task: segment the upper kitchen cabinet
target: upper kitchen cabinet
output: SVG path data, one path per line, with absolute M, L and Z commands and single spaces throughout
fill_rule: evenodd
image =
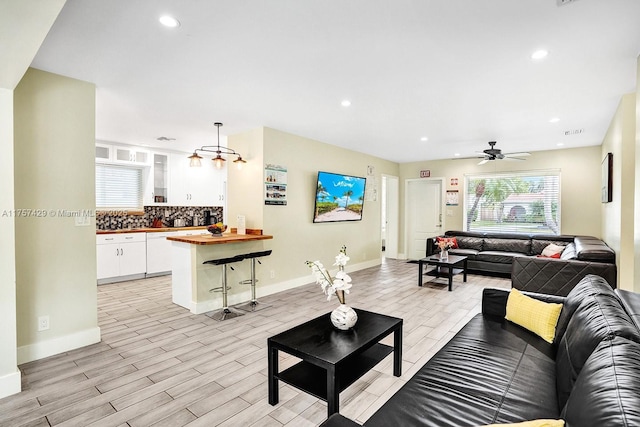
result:
M 104 144 L 101 144 L 97 143 L 96 146 L 95 156 L 96 162 L 107 162 L 111 161 L 112 156 L 113 146 Z
M 101 143 L 96 143 L 96 147 L 95 158 L 97 162 L 112 163 L 116 163 L 141 166 L 149 166 L 151 162 L 151 153 L 147 150 L 142 149 L 135 147 L 116 145 Z
M 169 190 L 170 204 L 180 206 L 224 206 L 225 200 L 226 168 L 219 170 L 205 160 L 201 167 L 189 167 L 188 154 L 180 153 L 171 153 L 169 161 L 171 176 Z
M 144 205 L 169 205 L 169 153 L 163 153 L 155 152 L 151 154 L 152 164 L 145 181 L 146 182 L 143 200 Z
M 114 162 L 119 163 L 138 164 L 136 165 L 146 166 L 150 165 L 150 160 L 151 156 L 149 151 L 139 149 L 135 147 L 127 147 L 115 146 L 114 155 Z

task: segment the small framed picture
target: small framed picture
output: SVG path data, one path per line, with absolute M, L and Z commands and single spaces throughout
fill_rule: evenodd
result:
M 613 166 L 613 154 L 608 152 L 602 162 L 602 176 L 601 199 L 602 203 L 612 202 L 613 196 L 612 192 L 613 180 L 612 172 Z

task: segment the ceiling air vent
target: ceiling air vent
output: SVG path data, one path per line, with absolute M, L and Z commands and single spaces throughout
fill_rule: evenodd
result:
M 576 135 L 580 134 L 584 132 L 584 129 L 575 129 L 573 130 L 568 130 L 564 132 L 564 135 L 567 136 Z
M 556 0 L 557 2 L 557 6 L 561 6 L 566 5 L 574 2 L 578 0 Z

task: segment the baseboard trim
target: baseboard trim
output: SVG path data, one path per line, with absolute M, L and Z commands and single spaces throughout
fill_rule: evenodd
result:
M 19 370 L 15 370 L 17 371 L 0 377 L 0 399 L 15 394 L 19 393 L 21 390 L 21 374 Z
M 313 278 L 309 269 L 309 275 L 288 280 L 264 286 L 258 284 L 256 291 L 258 300 L 262 297 L 296 288 L 313 282 Z M 197 303 L 192 303 L 191 312 L 195 314 L 203 314 L 221 307 L 221 297 L 219 295 L 215 298 Z M 235 293 L 228 296 L 228 303 L 230 307 L 238 304 L 245 303 L 251 300 L 250 287 L 246 285 L 246 291 Z M 376 259 L 348 266 L 346 272 L 352 272 L 376 266 L 381 264 L 381 259 Z
M 314 280 L 310 271 L 308 275 L 262 287 L 257 289 L 257 291 L 260 295 L 264 296 L 288 290 L 312 283 Z M 347 266 L 346 270 L 348 273 L 361 270 L 368 268 L 377 266 L 381 264 L 380 258 L 359 263 Z
M 60 337 L 24 346 L 18 347 L 17 352 L 18 365 L 25 363 L 44 358 L 82 347 L 100 342 L 101 336 L 99 327 L 95 327 Z

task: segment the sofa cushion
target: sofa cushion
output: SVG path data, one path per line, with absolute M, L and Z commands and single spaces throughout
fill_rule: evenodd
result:
M 467 256 L 469 260 L 470 259 L 475 259 L 475 258 L 479 252 L 480 251 L 478 251 L 474 249 L 468 249 L 456 248 L 458 249 L 453 249 L 449 250 L 449 253 L 454 255 L 458 255 Z
M 562 412 L 562 416 L 566 421 L 567 427 L 640 426 L 640 344 L 620 337 L 614 337 L 613 339 L 602 341 L 588 359 L 576 381 L 573 389 Z
M 559 342 L 556 360 L 556 370 L 559 407 L 563 408 L 586 361 L 601 341 L 611 339 L 615 336 L 620 336 L 640 342 L 640 333 L 629 316 L 614 295 L 592 295 L 584 298 L 571 317 L 564 334 Z
M 485 238 L 482 251 L 494 251 L 515 252 L 524 254 L 528 255 L 531 250 L 531 239 L 515 239 L 493 238 Z
M 561 339 L 573 314 L 585 298 L 594 295 L 608 295 L 613 296 L 614 292 L 610 285 L 601 277 L 593 275 L 587 275 L 569 292 L 565 300 L 556 329 L 556 333 L 555 342 L 560 342 Z
M 554 347 L 533 334 L 505 320 L 479 315 L 474 317 L 397 392 L 375 413 L 365 422 L 365 426 L 375 427 L 400 425 L 404 427 L 432 426 L 445 427 L 475 426 L 499 422 L 515 422 L 527 419 L 559 417 L 555 384 Z
M 484 238 L 465 236 L 456 236 L 457 242 L 458 244 L 458 248 L 463 249 L 473 249 L 477 251 L 483 251 L 483 244 Z
M 516 256 L 517 257 L 528 256 L 524 254 L 519 252 L 493 251 L 482 251 L 477 254 L 476 259 L 482 261 L 484 261 L 501 264 L 511 264 Z
M 531 241 L 531 254 L 534 255 L 541 254 L 543 249 L 550 244 L 555 244 L 561 246 L 567 246 L 573 243 L 575 237 L 571 236 L 561 235 L 560 236 L 550 235 L 533 235 Z
M 557 322 L 562 308 L 562 304 L 554 304 L 546 303 L 524 295 L 516 289 L 511 289 L 507 302 L 505 318 L 510 321 L 523 327 L 539 336 L 549 343 L 553 342 Z

